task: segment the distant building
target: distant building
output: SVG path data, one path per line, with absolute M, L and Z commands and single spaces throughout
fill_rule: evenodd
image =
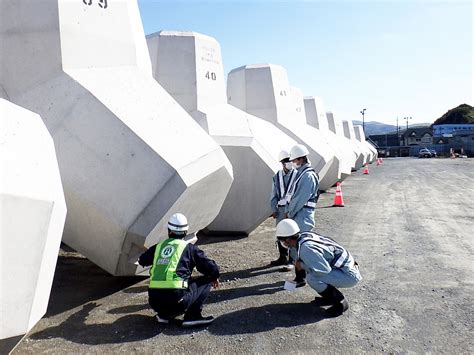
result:
M 415 145 L 428 145 L 433 144 L 433 133 L 430 127 L 419 127 L 415 128 L 410 128 L 403 133 L 404 146 Z
M 369 135 L 369 139 L 376 148 L 378 152 L 379 156 L 384 157 L 396 156 L 400 156 L 400 144 L 398 136 L 395 132 L 390 134 L 383 134 Z
M 473 131 L 474 131 L 474 124 L 442 124 L 440 125 L 432 125 L 433 131 L 434 136 L 438 137 L 439 136 L 443 136 L 452 134 L 456 131 L 464 130 Z
M 411 128 L 399 134 L 393 133 L 388 134 L 372 135 L 369 138 L 376 143 L 378 151 L 380 156 L 390 156 L 395 157 L 402 156 L 417 155 L 420 148 L 433 145 L 433 134 L 431 129 L 428 125 L 424 127 L 417 127 Z
M 448 144 L 450 140 L 449 137 L 433 137 L 433 144 Z
M 465 130 L 456 130 L 453 134 L 452 143 L 455 149 L 460 150 L 462 149 L 461 153 L 472 157 L 474 154 L 474 130 L 467 129 Z
M 375 135 L 370 135 L 369 139 L 374 142 L 380 157 L 395 157 L 418 156 L 418 153 L 421 148 L 427 148 L 431 150 L 435 150 L 439 156 L 449 156 L 451 150 L 457 153 L 469 156 L 470 157 L 474 156 L 474 125 L 470 124 L 467 129 L 454 130 L 453 133 L 447 133 L 442 136 L 434 136 L 430 127 L 422 127 L 410 128 L 399 135 L 395 133 Z
M 370 135 L 370 140 L 372 140 L 378 147 L 382 147 L 399 146 L 400 144 L 398 139 L 397 134 L 380 134 L 376 135 Z
M 458 123 L 460 124 L 442 124 L 427 126 L 409 128 L 398 133 L 378 134 L 368 136 L 375 144 L 380 156 L 394 157 L 417 156 L 421 148 L 426 148 L 436 151 L 438 156 L 448 156 L 453 152 L 472 157 L 474 154 L 474 124 Z

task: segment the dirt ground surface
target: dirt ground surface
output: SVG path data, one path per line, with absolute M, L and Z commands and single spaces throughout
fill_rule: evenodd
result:
M 13 354 L 54 353 L 154 353 L 358 353 L 362 352 L 407 353 L 471 353 L 474 347 L 473 277 L 474 215 L 474 159 L 429 159 L 399 158 L 385 160 L 382 166 L 371 165 L 369 176 L 357 171 L 342 183 L 345 208 L 331 208 L 334 190 L 321 195 L 316 212 L 317 232 L 332 237 L 349 249 L 360 265 L 363 279 L 355 288 L 343 290 L 351 306 L 344 315 L 337 318 L 326 318 L 323 310 L 309 303 L 317 294 L 308 286 L 292 291 L 282 290 L 283 282 L 293 275 L 268 268 L 268 262 L 276 257 L 273 220 L 267 220 L 247 238 L 200 238 L 200 247 L 222 267 L 221 288 L 212 291 L 204 310 L 205 315 L 212 314 L 218 318 L 206 328 L 184 329 L 172 324 L 167 326 L 159 325 L 147 303 L 147 279 L 142 277 L 118 278 L 110 276 L 76 253 L 63 250 L 60 255 L 47 314 L 15 349 Z

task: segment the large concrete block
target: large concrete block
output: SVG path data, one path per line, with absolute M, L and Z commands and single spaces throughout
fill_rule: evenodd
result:
M 352 141 L 356 146 L 363 156 L 363 164 L 369 163 L 370 161 L 370 153 L 369 149 L 356 139 L 355 134 L 355 133 L 352 121 L 347 120 L 343 120 L 342 123 L 345 137 Z
M 53 141 L 40 117 L 36 114 L 0 98 L 0 258 L 0 353 L 7 353 L 42 317 L 46 311 L 66 216 L 66 206 Z
M 375 162 L 378 157 L 378 152 L 376 147 L 369 141 L 365 141 L 365 142 L 368 146 L 370 150 L 373 154 L 372 162 Z
M 2 55 L 1 78 L 3 87 L 12 101 L 41 114 L 44 121 L 54 140 L 69 212 L 67 217 L 63 241 L 113 275 L 127 275 L 142 271 L 131 262 L 143 249 L 166 237 L 166 222 L 171 214 L 180 211 L 188 217 L 191 232 L 204 228 L 217 216 L 232 183 L 232 168 L 222 149 L 152 77 L 150 60 L 136 0 L 92 1 L 48 0 L 37 1 L 19 0 L 1 0 L 0 39 L 2 43 Z
M 315 170 L 320 174 L 320 180 L 324 179 L 326 173 L 331 167 L 334 156 L 327 152 L 325 144 L 316 140 L 315 129 L 300 121 L 305 117 L 295 114 L 295 106 L 293 96 L 291 92 L 286 71 L 282 66 L 267 64 L 259 64 L 257 65 L 247 65 L 232 70 L 228 75 L 227 88 L 228 102 L 234 106 L 274 124 L 286 134 L 299 143 L 304 144 L 310 152 L 309 157 Z M 329 187 L 330 183 L 321 186 L 322 191 Z
M 341 120 L 335 116 L 333 112 L 326 112 L 327 121 L 329 130 L 333 132 L 337 136 L 338 136 L 340 141 L 345 142 L 340 144 L 342 144 L 350 147 L 350 150 L 353 155 L 353 161 L 352 170 L 358 170 L 363 166 L 364 162 L 364 157 L 360 149 L 352 140 L 348 139 L 345 135 L 343 126 Z
M 305 105 L 303 92 L 298 88 L 290 86 L 290 91 L 294 101 L 295 117 L 295 121 L 302 125 L 309 127 L 314 136 L 313 138 L 318 144 L 318 152 L 325 157 L 328 162 L 328 167 L 324 176 L 320 177 L 320 189 L 325 190 L 334 185 L 336 182 L 341 180 L 341 161 L 340 157 L 337 153 L 337 151 L 330 146 L 325 138 L 317 128 L 307 123 L 306 105 Z
M 304 97 L 304 104 L 307 124 L 315 128 L 323 139 L 331 148 L 334 152 L 335 156 L 339 162 L 339 179 L 343 180 L 350 175 L 354 161 L 354 155 L 351 151 L 351 149 L 348 144 L 337 136 L 331 131 L 329 129 L 326 116 L 326 112 L 323 101 L 320 97 L 314 97 Z
M 272 177 L 281 166 L 278 161 L 278 154 L 283 149 L 289 149 L 297 143 L 273 125 L 227 104 L 224 73 L 219 43 L 214 38 L 193 32 L 162 31 L 147 37 L 153 68 L 154 77 L 195 119 L 223 148 L 234 168 L 234 182 L 219 214 L 207 229 L 212 232 L 234 232 L 248 234 L 272 213 L 269 204 Z
M 371 163 L 374 162 L 377 157 L 377 151 L 375 147 L 373 145 L 366 141 L 366 138 L 365 133 L 362 126 L 360 125 L 354 125 L 355 138 L 365 146 L 366 146 L 369 151 L 370 151 L 370 155 L 369 160 Z

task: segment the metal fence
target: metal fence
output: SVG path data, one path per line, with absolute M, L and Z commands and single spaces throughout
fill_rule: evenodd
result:
M 418 156 L 420 149 L 425 148 L 429 149 L 430 150 L 435 150 L 437 154 L 437 156 L 449 156 L 450 154 L 450 149 L 452 146 L 448 144 L 426 144 L 428 145 L 418 146 L 410 146 L 410 151 L 409 155 L 412 156 Z
M 474 140 L 470 141 L 457 141 L 451 142 L 447 144 L 434 144 L 426 145 L 426 148 L 436 151 L 438 156 L 449 156 L 451 148 L 453 149 L 454 153 L 458 153 L 472 157 L 474 156 Z M 418 156 L 418 153 L 422 146 L 417 147 L 413 147 L 414 150 L 410 149 L 410 156 Z
M 379 148 L 379 155 L 387 157 L 405 157 L 410 156 L 417 157 L 421 148 L 426 148 L 430 150 L 435 150 L 438 156 L 442 156 L 449 157 L 451 148 L 453 148 L 454 152 L 461 154 L 462 152 L 469 157 L 474 157 L 474 140 L 471 142 L 452 142 L 448 144 L 430 144 L 407 146 L 394 146 Z

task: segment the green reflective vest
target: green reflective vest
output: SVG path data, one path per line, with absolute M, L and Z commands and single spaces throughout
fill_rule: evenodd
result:
M 176 274 L 176 270 L 178 263 L 185 248 L 188 243 L 185 240 L 170 238 L 158 244 L 155 251 L 153 264 L 150 273 L 150 281 L 149 288 L 160 289 L 179 289 L 188 287 L 188 283 Z

